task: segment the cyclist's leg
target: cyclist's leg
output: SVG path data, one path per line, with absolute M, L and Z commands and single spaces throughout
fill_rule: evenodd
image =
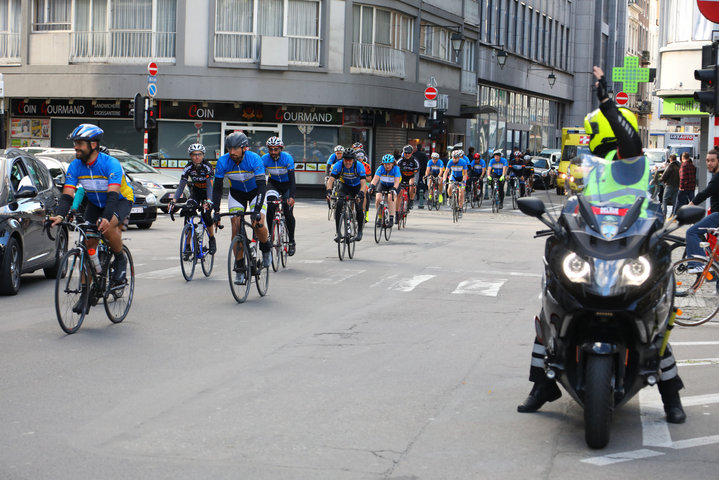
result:
M 230 191 L 228 198 L 228 211 L 231 213 L 244 213 L 249 210 L 247 209 L 248 199 L 236 199 Z M 238 235 L 241 230 L 241 219 L 238 217 L 231 217 L 232 236 L 233 238 Z M 234 251 L 236 264 L 237 266 L 241 266 L 243 262 L 243 246 L 240 241 L 236 246 Z
M 500 200 L 500 204 L 503 204 L 505 195 L 505 188 L 504 181 L 498 181 L 498 185 Z
M 287 201 L 289 197 L 289 190 L 283 194 L 283 210 L 285 218 L 285 222 L 287 227 L 289 240 L 292 245 L 295 241 L 295 230 L 296 220 L 294 216 L 294 208 L 289 205 Z M 268 218 L 273 218 L 268 213 Z
M 271 263 L 271 245 L 269 239 L 269 231 L 266 220 L 267 208 L 266 197 L 265 195 L 260 211 L 261 216 L 260 221 L 253 221 L 252 224 L 256 237 L 259 242 L 259 246 L 263 256 L 263 267 L 269 267 Z M 250 202 L 247 211 L 254 212 L 257 206 L 259 200 L 259 196 L 255 196 Z

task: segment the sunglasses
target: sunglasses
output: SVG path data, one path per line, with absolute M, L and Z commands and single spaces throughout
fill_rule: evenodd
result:
M 281 150 L 280 147 L 269 147 L 269 151 L 272 152 L 276 152 Z

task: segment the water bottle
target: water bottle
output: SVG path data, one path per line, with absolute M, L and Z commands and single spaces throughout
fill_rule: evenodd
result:
M 100 260 L 99 255 L 96 249 L 89 249 L 88 252 L 90 256 L 92 263 L 95 268 L 97 273 L 101 273 L 102 268 Z

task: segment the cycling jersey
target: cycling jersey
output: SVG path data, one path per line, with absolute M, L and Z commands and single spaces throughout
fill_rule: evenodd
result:
M 502 157 L 498 160 L 496 160 L 496 157 L 492 157 L 492 158 L 489 162 L 489 167 L 492 171 L 492 174 L 499 177 L 502 176 L 504 167 L 508 167 L 508 163 L 506 158 Z
M 394 165 L 390 171 L 387 171 L 384 165 L 380 165 L 374 175 L 379 176 L 381 185 L 393 186 L 396 179 L 401 176 L 401 174 L 398 166 Z
M 234 162 L 228 153 L 221 156 L 216 163 L 215 179 L 223 179 L 226 175 L 230 181 L 230 189 L 237 190 L 247 193 L 252 191 L 258 188 L 257 179 L 265 181 L 265 169 L 261 157 L 255 153 L 248 150 L 244 152 L 243 158 L 239 165 Z
M 441 159 L 437 159 L 435 160 L 431 160 L 428 162 L 428 166 L 430 169 L 430 173 L 434 176 L 438 176 L 441 171 L 444 167 L 444 163 Z
M 484 160 L 482 159 L 478 159 L 480 160 L 474 159 L 470 164 L 470 173 L 474 176 L 480 176 L 483 174 L 485 167 L 486 169 L 486 164 Z
M 190 160 L 184 168 L 180 178 L 180 182 L 173 198 L 180 198 L 185 186 L 189 184 L 192 197 L 198 200 L 205 200 L 207 196 L 208 183 L 211 182 L 214 173 L 211 165 L 208 161 L 204 161 L 197 166 Z
M 346 168 L 343 161 L 342 161 L 335 164 L 331 172 L 331 176 L 340 180 L 344 185 L 353 187 L 361 185 L 361 180 L 366 178 L 366 174 L 365 167 L 360 163 L 355 160 L 350 168 Z
M 521 158 L 513 158 L 509 163 L 509 167 L 508 171 L 511 176 L 522 176 L 524 172 L 525 167 L 524 162 Z
M 370 164 L 364 161 L 361 161 L 362 165 L 365 167 L 366 175 L 367 177 L 371 176 L 372 173 Z
M 294 171 L 295 167 L 293 157 L 288 153 L 281 151 L 277 160 L 272 159 L 269 153 L 262 156 L 263 165 L 270 181 L 280 183 L 286 183 L 290 181 L 289 175 L 291 171 Z
M 468 167 L 467 163 L 462 157 L 455 162 L 454 160 L 449 161 L 446 168 L 450 170 L 450 177 L 453 177 L 457 181 L 461 181 Z
M 403 156 L 397 163 L 397 167 L 398 166 L 403 177 L 413 177 L 420 167 L 419 161 L 413 156 L 408 159 Z
M 99 151 L 97 158 L 91 164 L 86 165 L 79 159 L 73 160 L 67 170 L 65 186 L 76 189 L 79 183 L 84 189 L 88 201 L 98 207 L 104 208 L 107 201 L 108 186 L 113 185 L 120 185 L 119 198 L 129 200 L 131 204 L 135 201 L 133 189 L 126 176 L 120 163 L 117 159 Z
M 334 153 L 330 155 L 326 163 L 326 164 L 330 166 L 334 166 L 337 162 L 341 160 L 342 159 L 338 159 L 335 153 Z

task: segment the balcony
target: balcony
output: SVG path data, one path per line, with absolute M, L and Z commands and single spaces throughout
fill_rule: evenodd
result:
M 351 70 L 352 73 L 367 73 L 375 75 L 405 78 L 405 57 L 402 51 L 387 46 L 361 43 L 353 43 Z
M 477 76 L 476 72 L 472 71 L 468 71 L 463 69 L 461 77 L 461 92 L 469 94 L 476 94 L 477 90 Z
M 131 64 L 144 62 L 150 59 L 160 62 L 175 62 L 175 32 L 153 32 L 144 30 L 138 31 L 123 30 L 121 31 L 111 31 L 71 32 L 69 62 L 74 63 L 122 63 Z
M 20 64 L 20 33 L 0 32 L 0 64 Z
M 259 56 L 260 36 L 250 33 L 230 32 L 232 33 L 216 33 L 214 41 L 214 61 L 225 63 L 258 63 Z M 320 41 L 319 37 L 296 36 L 288 35 L 288 60 L 290 65 L 305 66 L 319 66 Z

